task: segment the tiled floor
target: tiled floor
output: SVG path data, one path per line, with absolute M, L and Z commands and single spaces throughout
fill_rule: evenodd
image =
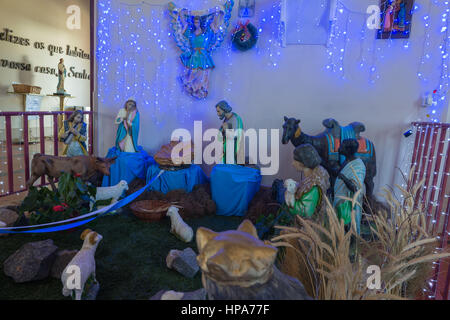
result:
M 17 144 L 13 144 L 13 160 L 14 182 L 14 190 L 19 190 L 24 189 L 26 184 L 25 177 L 25 173 L 24 152 L 23 145 Z M 0 195 L 8 193 L 9 186 L 8 185 L 7 155 L 5 142 L 1 140 L 0 147 Z M 29 153 L 30 165 L 34 154 L 40 153 L 40 144 L 36 143 L 29 143 Z M 45 154 L 54 154 L 53 141 L 49 139 L 46 139 L 45 144 Z M 60 154 L 63 149 L 63 143 L 59 143 L 58 149 L 59 149 Z M 8 201 L 1 197 L 0 200 L 0 205 Z M 16 198 L 21 196 L 14 195 L 7 198 Z M 14 202 L 16 200 L 10 200 Z

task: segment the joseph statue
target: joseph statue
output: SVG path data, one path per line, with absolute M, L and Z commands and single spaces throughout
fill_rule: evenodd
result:
M 216 105 L 216 109 L 219 119 L 224 121 L 220 129 L 219 141 L 223 142 L 223 163 L 232 164 L 244 164 L 245 158 L 243 144 L 243 123 L 241 117 L 232 111 L 231 106 L 225 101 L 221 101 Z M 228 148 L 233 145 L 230 151 L 229 149 Z M 229 154 L 231 150 L 232 155 Z

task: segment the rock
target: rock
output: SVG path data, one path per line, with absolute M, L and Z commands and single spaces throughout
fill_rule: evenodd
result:
M 12 277 L 16 283 L 21 283 L 45 279 L 49 276 L 50 271 L 56 256 L 57 246 L 54 245 L 53 240 L 48 239 L 43 241 L 27 243 L 9 257 L 4 263 L 4 271 L 6 275 Z
M 0 208 L 0 222 L 3 222 L 5 225 L 2 227 L 13 227 L 16 222 L 19 218 L 19 214 L 16 212 L 8 208 Z M 7 234 L 0 234 L 0 238 L 2 235 L 3 237 L 9 235 Z
M 56 257 L 50 272 L 51 277 L 59 279 L 61 278 L 61 275 L 65 268 L 68 264 L 78 252 L 77 250 L 58 250 L 56 253 Z
M 183 292 L 167 291 L 161 296 L 161 300 L 182 300 L 183 296 L 184 298 L 184 294 Z
M 181 292 L 162 290 L 157 293 L 148 300 L 206 300 L 206 293 L 205 289 L 202 288 L 195 291 L 189 292 Z
M 19 214 L 13 210 L 12 210 L 8 208 L 0 208 L 0 221 L 4 222 L 8 227 L 9 227 L 13 226 L 18 219 L 19 218 Z
M 186 277 L 193 278 L 199 270 L 199 266 L 197 262 L 196 256 L 197 256 L 195 252 L 190 248 L 186 248 L 186 249 L 182 251 L 178 250 L 171 250 L 167 256 L 166 261 L 168 268 L 174 269 Z

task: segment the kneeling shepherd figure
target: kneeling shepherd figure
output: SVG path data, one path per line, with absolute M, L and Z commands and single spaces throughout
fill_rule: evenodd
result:
M 294 152 L 294 159 L 293 166 L 302 173 L 302 177 L 295 194 L 295 199 L 293 205 L 288 204 L 290 213 L 304 217 L 311 218 L 317 221 L 322 221 L 322 216 L 321 212 L 326 208 L 325 199 L 327 190 L 330 186 L 330 180 L 328 172 L 320 165 L 322 159 L 321 158 L 314 147 L 310 144 L 304 144 L 297 147 Z

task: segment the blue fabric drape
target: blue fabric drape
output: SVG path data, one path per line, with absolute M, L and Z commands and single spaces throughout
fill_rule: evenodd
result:
M 188 168 L 175 171 L 166 171 L 162 174 L 160 178 L 153 183 L 149 189 L 150 190 L 160 191 L 165 194 L 172 190 L 184 189 L 188 193 L 192 191 L 195 185 L 207 183 L 209 180 L 199 165 L 192 165 Z M 150 166 L 147 171 L 147 181 L 149 181 L 160 172 L 159 166 L 155 164 Z
M 214 167 L 211 174 L 211 185 L 212 197 L 216 204 L 217 210 L 217 215 L 228 216 L 244 216 L 253 197 L 259 191 L 262 177 L 259 170 L 252 168 L 245 167 L 237 165 L 233 165 L 219 164 Z
M 110 168 L 110 176 L 104 176 L 102 186 L 105 187 L 117 185 L 122 179 L 130 183 L 136 178 L 145 179 L 146 177 L 147 168 L 151 165 L 155 163 L 154 159 L 145 152 L 141 146 L 138 147 L 138 152 L 134 153 L 121 152 L 118 148 L 114 147 L 109 150 L 106 158 L 112 158 L 116 156 L 118 157 L 115 162 Z

